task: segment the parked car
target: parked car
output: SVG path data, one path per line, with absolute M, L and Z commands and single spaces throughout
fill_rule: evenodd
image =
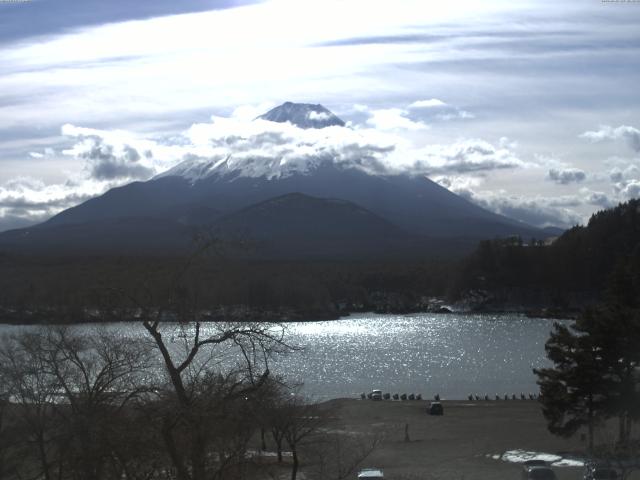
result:
M 548 466 L 535 465 L 537 466 L 525 466 L 522 473 L 522 480 L 558 480 L 553 470 Z
M 383 398 L 382 391 L 380 390 L 372 390 L 370 399 L 371 398 L 373 400 L 382 400 Z
M 367 468 L 359 471 L 358 476 L 358 480 L 380 480 L 384 479 L 384 475 L 382 470 L 375 468 Z
M 428 409 L 428 413 L 431 415 L 443 415 L 444 411 L 441 402 L 433 401 L 435 402 L 430 402 Z
M 537 466 L 541 466 L 548 467 L 549 465 L 545 460 L 537 459 L 533 459 L 529 460 L 526 460 L 523 464 L 524 469 L 526 469 L 529 467 Z
M 583 480 L 616 480 L 620 478 L 617 471 L 613 468 L 607 465 L 590 464 L 586 466 L 584 472 L 583 476 Z

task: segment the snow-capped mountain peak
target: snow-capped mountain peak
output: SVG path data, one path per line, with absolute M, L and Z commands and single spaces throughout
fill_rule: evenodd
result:
M 296 174 L 308 175 L 322 165 L 334 165 L 334 159 L 329 155 L 316 155 L 286 160 L 279 157 L 271 158 L 249 157 L 241 155 L 229 155 L 225 158 L 205 159 L 194 157 L 188 158 L 169 170 L 156 176 L 155 178 L 170 177 L 174 176 L 185 178 L 192 184 L 205 179 L 213 177 L 225 178 L 230 181 L 242 177 L 274 179 L 287 177 Z M 347 168 L 350 166 L 343 163 L 342 168 Z
M 230 181 L 243 177 L 275 179 L 297 175 L 308 175 L 325 165 L 341 169 L 357 168 L 371 174 L 379 174 L 383 158 L 396 147 L 392 143 L 382 143 L 378 138 L 344 126 L 344 122 L 320 104 L 299 104 L 287 102 L 250 121 L 220 118 L 215 118 L 213 124 L 194 126 L 187 135 L 194 145 L 193 152 L 184 156 L 183 161 L 155 178 L 175 176 L 184 178 L 193 183 L 212 177 L 224 178 Z
M 319 104 L 313 104 L 286 102 L 281 105 L 256 118 L 281 123 L 288 122 L 300 128 L 323 128 L 331 126 L 345 126 L 345 122 L 335 115 L 330 110 Z

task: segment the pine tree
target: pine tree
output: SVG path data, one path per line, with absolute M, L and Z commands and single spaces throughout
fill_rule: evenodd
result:
M 618 445 L 624 447 L 629 445 L 632 424 L 640 418 L 640 316 L 640 310 L 637 299 L 637 274 L 632 263 L 619 263 L 610 276 L 604 304 L 586 309 L 571 327 L 557 324 L 545 347 L 549 358 L 554 364 L 553 368 L 533 370 L 538 376 L 544 413 L 550 432 L 564 436 L 572 436 L 582 425 L 589 428 L 589 447 L 593 448 L 593 428 L 599 421 L 616 416 L 619 421 Z
M 599 350 L 590 336 L 579 333 L 574 325 L 570 328 L 557 322 L 545 347 L 549 359 L 555 364 L 554 368 L 550 368 L 535 370 L 541 390 L 540 400 L 543 406 L 543 414 L 547 421 L 549 430 L 558 436 L 570 437 L 585 425 L 588 429 L 589 449 L 593 449 L 593 434 L 596 424 L 603 419 L 606 412 L 606 393 L 608 384 Z

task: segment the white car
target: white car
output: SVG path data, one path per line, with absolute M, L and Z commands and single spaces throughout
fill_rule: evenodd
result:
M 384 479 L 384 475 L 382 470 L 375 468 L 368 468 L 361 470 L 358 474 L 358 480 L 380 480 Z

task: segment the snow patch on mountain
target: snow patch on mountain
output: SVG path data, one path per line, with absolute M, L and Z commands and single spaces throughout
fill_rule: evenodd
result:
M 193 182 L 214 176 L 234 177 L 265 177 L 270 179 L 286 177 L 295 174 L 308 174 L 324 164 L 337 165 L 344 168 L 358 168 L 370 174 L 385 173 L 389 171 L 388 157 L 394 153 L 399 142 L 397 137 L 384 134 L 371 129 L 352 129 L 342 125 L 332 125 L 321 128 L 306 128 L 289 121 L 274 121 L 266 119 L 266 114 L 252 121 L 236 118 L 212 117 L 212 124 L 194 124 L 185 134 L 192 146 L 181 163 L 156 177 L 181 176 Z M 304 116 L 312 117 L 313 122 L 334 116 L 330 111 L 305 110 Z M 295 110 L 296 115 L 301 111 Z

